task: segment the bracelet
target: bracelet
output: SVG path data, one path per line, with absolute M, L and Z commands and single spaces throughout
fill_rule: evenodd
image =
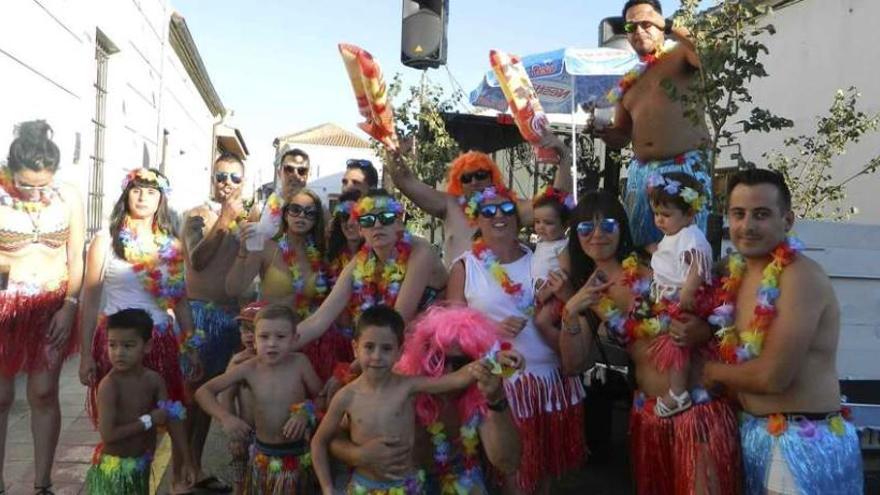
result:
M 144 427 L 144 431 L 148 431 L 153 427 L 152 418 L 149 414 L 144 414 L 146 415 L 143 415 L 138 418 L 141 423 L 142 423 Z
M 158 401 L 157 408 L 165 411 L 169 419 L 179 421 L 186 419 L 186 409 L 180 401 L 164 400 Z
M 493 403 L 488 403 L 487 406 L 488 409 L 495 412 L 504 412 L 509 406 L 508 400 L 506 396 L 501 399 Z
M 78 297 L 69 295 L 64 298 L 64 302 L 68 302 L 75 306 L 79 305 L 79 301 Z
M 310 428 L 314 428 L 318 423 L 317 409 L 314 403 L 310 400 L 307 400 L 300 403 L 291 405 L 289 410 L 291 418 L 298 417 L 305 419 Z

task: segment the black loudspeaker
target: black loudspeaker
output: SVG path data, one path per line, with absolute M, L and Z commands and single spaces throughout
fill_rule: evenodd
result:
M 448 19 L 449 0 L 403 0 L 402 17 L 401 62 L 406 66 L 419 69 L 436 68 L 446 63 L 447 41 L 446 35 Z

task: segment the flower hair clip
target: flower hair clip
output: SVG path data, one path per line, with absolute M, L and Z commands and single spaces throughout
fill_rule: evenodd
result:
M 552 186 L 548 186 L 533 199 L 533 204 L 545 198 L 553 200 L 560 204 L 566 211 L 571 212 L 575 207 L 574 197 L 568 192 L 557 189 Z
M 700 212 L 703 208 L 707 199 L 694 189 L 687 186 L 682 187 L 682 182 L 667 178 L 660 174 L 654 173 L 649 176 L 647 180 L 647 189 L 649 192 L 660 187 L 667 194 L 671 196 L 679 196 L 695 212 Z
M 368 196 L 360 199 L 352 209 L 351 212 L 355 220 L 359 219 L 361 215 L 365 215 L 374 210 L 383 210 L 390 211 L 398 215 L 401 215 L 405 212 L 402 203 L 390 196 Z
M 166 196 L 171 192 L 170 184 L 167 178 L 151 170 L 144 168 L 139 168 L 131 170 L 127 173 L 123 180 L 122 185 L 123 190 L 127 189 L 131 182 L 136 179 L 153 184 L 158 189 Z

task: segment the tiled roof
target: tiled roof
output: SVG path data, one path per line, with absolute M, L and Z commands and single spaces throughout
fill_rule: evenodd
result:
M 279 150 L 286 144 L 306 144 L 328 146 L 334 146 L 354 148 L 370 148 L 370 142 L 332 123 L 326 123 L 321 125 L 299 132 L 277 138 L 279 143 Z

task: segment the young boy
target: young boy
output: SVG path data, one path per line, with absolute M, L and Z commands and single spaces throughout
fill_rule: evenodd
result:
M 258 311 L 267 305 L 262 301 L 249 304 L 242 309 L 236 318 L 240 323 L 240 337 L 243 350 L 233 355 L 226 370 L 228 372 L 257 355 L 254 345 L 254 320 Z M 251 426 L 254 424 L 254 400 L 253 393 L 246 384 L 239 384 L 231 387 L 220 394 L 218 399 L 230 413 L 242 419 Z M 236 495 L 244 493 L 244 484 L 248 466 L 249 448 L 253 439 L 251 434 L 245 442 L 230 437 L 228 444 L 228 450 L 232 457 L 231 465 L 233 481 Z
M 438 378 L 399 375 L 392 370 L 400 355 L 403 341 L 404 321 L 395 310 L 379 304 L 364 311 L 357 322 L 353 344 L 355 357 L 362 370 L 361 375 L 340 390 L 333 398 L 325 416 L 313 437 L 311 445 L 314 467 L 324 494 L 333 494 L 333 487 L 328 456 L 329 443 L 336 433 L 340 422 L 346 415 L 349 420 L 351 439 L 356 444 L 362 444 L 377 437 L 396 437 L 412 450 L 415 434 L 414 396 L 419 393 L 443 393 L 465 388 L 475 381 L 469 368 L 483 363 L 472 363 L 454 372 Z M 362 495 L 380 493 L 423 494 L 424 471 L 417 470 L 411 458 L 410 474 L 401 480 L 387 480 L 371 470 L 359 467 L 353 473 L 346 492 Z M 500 356 L 507 363 L 518 361 L 513 357 Z
M 139 309 L 126 309 L 107 317 L 107 347 L 112 369 L 99 383 L 97 394 L 98 428 L 103 443 L 96 447 L 86 479 L 87 494 L 99 495 L 119 493 L 145 495 L 149 493 L 149 480 L 152 455 L 156 442 L 156 426 L 166 425 L 176 450 L 187 456 L 189 451 L 185 445 L 186 437 L 181 420 L 185 417 L 185 409 L 181 403 L 169 401 L 164 381 L 158 373 L 142 366 L 144 355 L 149 351 L 153 322 L 148 313 Z M 194 481 L 192 463 L 185 457 L 183 477 L 176 478 L 190 484 Z M 173 492 L 188 491 L 188 486 L 174 486 Z
M 201 408 L 222 423 L 223 430 L 234 440 L 246 443 L 252 428 L 248 422 L 232 413 L 216 399 L 219 393 L 234 386 L 248 387 L 253 397 L 253 423 L 255 427 L 255 442 L 251 450 L 250 460 L 244 488 L 245 493 L 262 494 L 301 493 L 306 481 L 304 474 L 309 462 L 307 432 L 315 423 L 315 406 L 307 398 L 319 394 L 322 384 L 306 356 L 292 351 L 298 320 L 292 309 L 286 306 L 274 304 L 260 309 L 254 318 L 256 357 L 245 361 L 209 381 L 197 390 L 195 397 Z

